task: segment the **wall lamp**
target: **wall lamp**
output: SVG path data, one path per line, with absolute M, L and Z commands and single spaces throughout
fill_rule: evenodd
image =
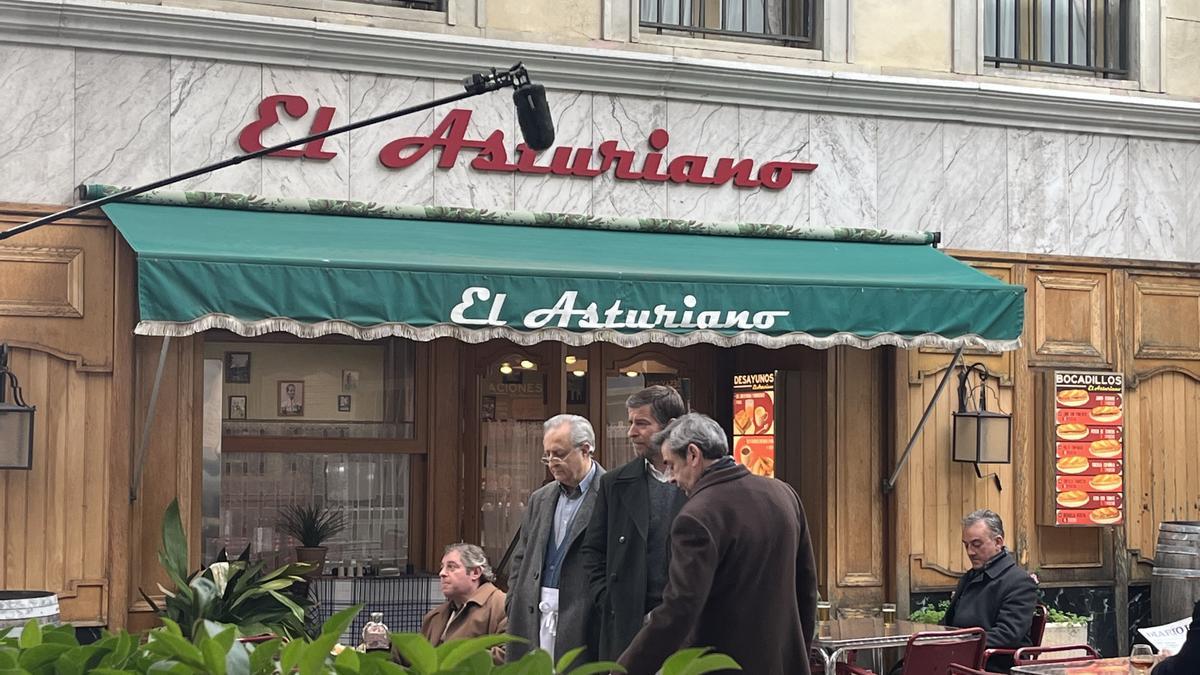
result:
M 953 413 L 953 426 L 952 455 L 954 461 L 959 462 L 1009 464 L 1011 460 L 1012 414 L 987 409 L 987 381 L 994 377 L 981 362 L 962 367 L 958 382 L 958 410 Z M 971 397 L 967 385 L 972 372 L 977 376 L 979 396 L 977 408 L 968 409 Z
M 32 462 L 34 431 L 34 415 L 36 408 L 29 406 L 24 402 L 20 385 L 16 375 L 8 369 L 8 345 L 0 345 L 0 469 L 21 469 L 28 470 L 32 468 Z M 12 402 L 7 402 L 5 388 L 10 386 Z

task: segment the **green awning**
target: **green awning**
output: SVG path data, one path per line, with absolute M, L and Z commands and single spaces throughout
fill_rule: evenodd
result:
M 122 203 L 103 207 L 136 253 L 140 313 L 137 334 L 183 336 L 212 328 L 249 336 L 281 331 L 305 337 L 342 333 L 363 340 L 395 335 L 423 341 L 448 336 L 474 343 L 502 337 L 524 345 L 550 339 L 581 346 L 598 340 L 628 346 L 647 343 L 785 346 L 797 343 L 821 348 L 844 344 L 865 348 L 882 345 L 980 348 L 997 351 L 1017 348 L 1022 328 L 1024 288 L 1003 283 L 945 255 L 930 245 L 734 237 L 252 211 Z

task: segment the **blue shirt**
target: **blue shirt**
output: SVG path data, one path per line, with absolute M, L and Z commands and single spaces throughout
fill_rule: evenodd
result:
M 577 487 L 569 488 L 559 483 L 560 491 L 556 506 L 553 523 L 554 547 L 561 546 L 563 540 L 570 531 L 573 521 L 583 502 L 583 497 L 586 493 L 596 473 L 596 464 L 594 460 L 590 470 Z

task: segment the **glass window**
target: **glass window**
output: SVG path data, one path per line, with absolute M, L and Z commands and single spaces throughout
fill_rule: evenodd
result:
M 327 544 L 329 564 L 371 562 L 377 567 L 394 567 L 403 571 L 408 562 L 409 458 L 406 454 L 245 452 L 227 454 L 222 458 L 221 537 L 231 556 L 237 555 L 250 543 L 254 556 L 278 564 L 294 559 L 293 548 L 299 544 L 280 532 L 278 525 L 280 510 L 286 505 L 323 505 L 343 514 L 347 528 Z
M 223 436 L 415 439 L 415 346 L 411 342 L 395 340 L 377 343 L 351 344 L 244 342 L 206 342 L 205 358 L 220 359 L 224 362 L 222 426 Z
M 815 0 L 687 0 L 641 0 L 639 17 L 641 25 L 660 34 L 679 34 L 697 37 L 731 37 L 794 46 L 813 47 L 816 4 Z
M 1103 76 L 1128 77 L 1128 36 L 1130 32 L 1130 2 L 1126 0 L 985 0 L 983 4 L 984 18 L 984 53 L 986 61 L 996 66 L 1031 66 L 1080 71 Z
M 481 495 L 481 544 L 493 565 L 499 564 L 510 541 L 520 524 L 529 496 L 547 480 L 547 472 L 540 460 L 542 453 L 542 424 L 547 417 L 546 390 L 546 373 L 542 365 L 524 356 L 512 354 L 489 365 L 481 379 L 480 423 L 483 461 Z

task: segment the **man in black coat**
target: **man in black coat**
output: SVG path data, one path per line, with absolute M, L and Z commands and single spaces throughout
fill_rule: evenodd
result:
M 960 579 L 943 621 L 945 625 L 961 628 L 980 627 L 986 631 L 988 648 L 1017 648 L 1031 645 L 1029 635 L 1037 600 L 1037 583 L 1015 560 L 1005 548 L 1003 522 L 995 512 L 983 509 L 971 513 L 963 519 L 962 541 L 972 566 Z M 1007 672 L 1012 666 L 1011 656 L 996 655 L 985 666 L 991 672 Z
M 1153 675 L 1195 675 L 1200 672 L 1200 600 L 1194 606 L 1191 625 L 1185 641 L 1178 654 L 1169 657 L 1155 666 L 1152 671 Z
M 626 403 L 630 427 L 628 434 L 637 454 L 633 460 L 601 477 L 596 501 L 581 550 L 600 627 L 590 632 L 600 641 L 592 647 L 601 660 L 615 660 L 629 644 L 642 625 L 645 615 L 660 603 L 667 576 L 669 528 L 685 499 L 682 491 L 666 480 L 661 449 L 653 443 L 653 437 L 673 420 L 687 413 L 683 400 L 675 390 L 666 386 L 656 385 L 632 394 Z

